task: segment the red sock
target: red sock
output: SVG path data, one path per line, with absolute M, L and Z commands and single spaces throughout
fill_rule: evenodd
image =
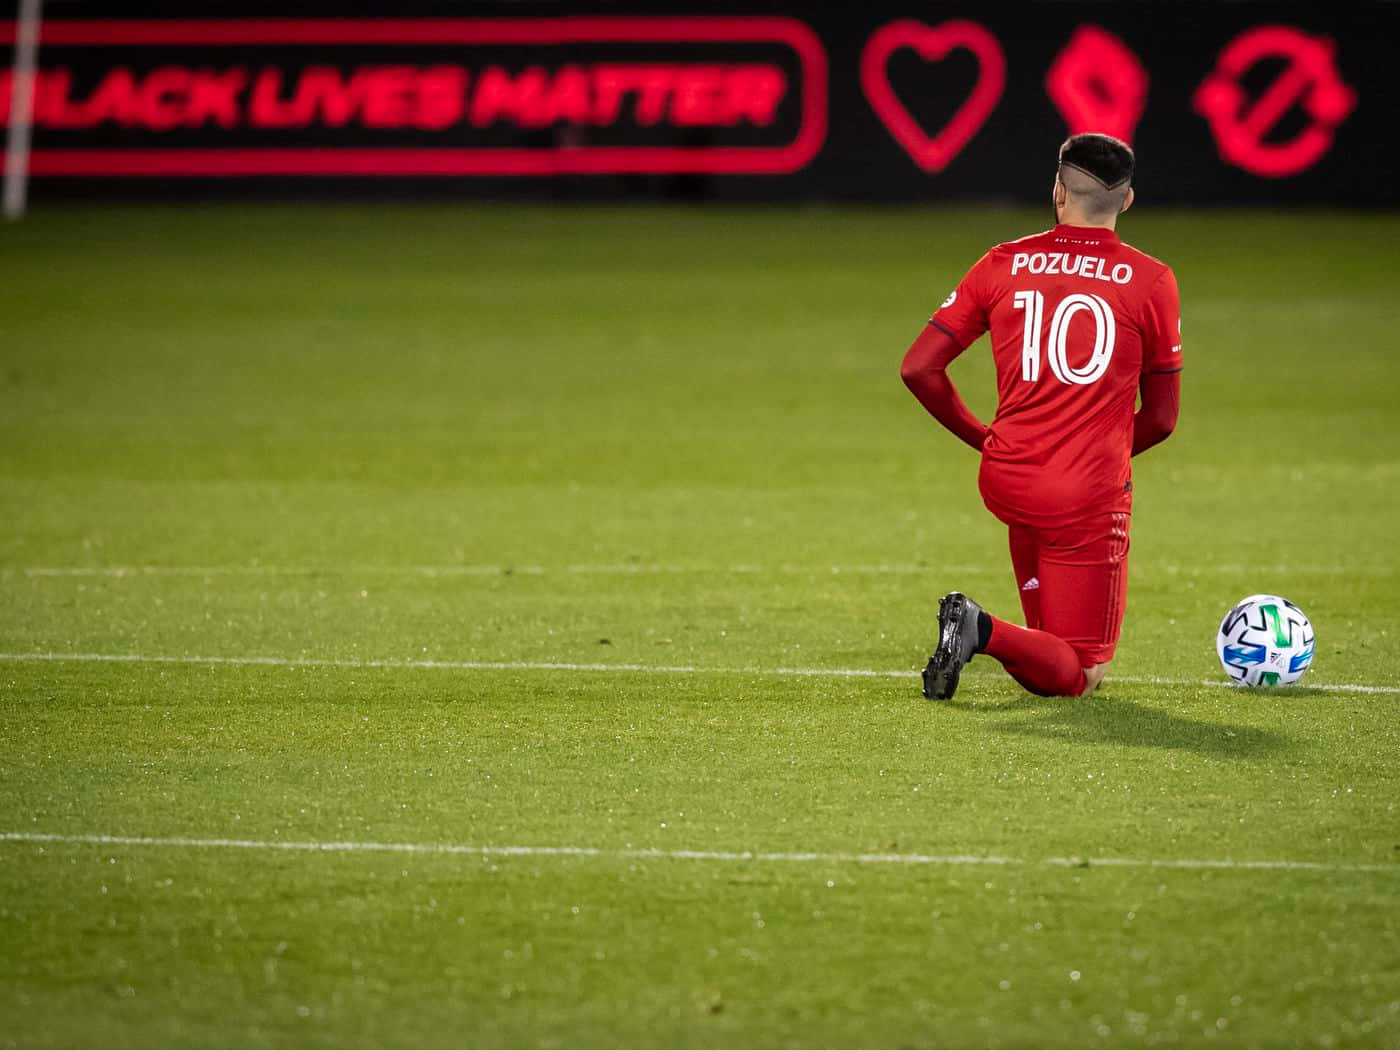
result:
M 998 660 L 1012 677 L 1028 691 L 1041 696 L 1080 696 L 1087 682 L 1078 655 L 1069 644 L 1057 636 L 1044 631 L 1028 629 L 991 616 L 992 630 L 984 652 Z

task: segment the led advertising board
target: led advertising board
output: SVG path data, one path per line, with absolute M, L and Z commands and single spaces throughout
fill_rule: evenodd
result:
M 1027 164 L 1043 169 L 1064 134 L 1097 129 L 1135 143 L 1151 199 L 1199 202 L 1393 203 L 1400 198 L 1391 129 L 1398 95 L 1383 55 L 1400 24 L 1400 4 L 1294 9 L 1270 5 L 1103 5 L 1066 3 L 969 8 L 915 16 L 900 10 L 785 7 L 784 12 L 569 14 L 541 4 L 507 17 L 280 17 L 50 18 L 43 23 L 33 95 L 30 173 L 38 186 L 62 182 L 97 194 L 108 183 L 201 181 L 237 194 L 254 184 L 311 186 L 331 192 L 387 179 L 449 192 L 502 194 L 539 185 L 603 196 L 657 192 L 668 177 L 690 177 L 689 192 L 718 198 L 904 200 L 1035 199 Z M 14 73 L 0 67 L 0 115 L 8 122 Z M 0 22 L 0 46 L 14 43 L 15 26 Z

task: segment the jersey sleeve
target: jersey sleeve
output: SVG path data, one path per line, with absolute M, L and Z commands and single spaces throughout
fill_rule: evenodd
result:
M 930 323 L 941 329 L 961 347 L 966 348 L 989 329 L 989 298 L 986 293 L 986 273 L 989 263 L 989 255 L 984 255 L 970 270 L 930 319 Z
M 1179 290 L 1174 274 L 1168 266 L 1154 284 L 1146 302 L 1143 319 L 1143 371 L 1149 373 L 1166 373 L 1182 371 L 1182 347 Z

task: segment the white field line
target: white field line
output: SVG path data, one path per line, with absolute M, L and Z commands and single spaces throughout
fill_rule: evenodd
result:
M 1107 857 L 1049 857 L 1037 861 L 998 855 L 964 854 L 726 851 L 683 849 L 611 849 L 575 846 L 498 846 L 457 844 L 336 841 L 321 842 L 216 838 L 128 836 L 104 834 L 61 834 L 30 832 L 0 832 L 0 842 L 49 844 L 148 847 L 180 849 L 226 849 L 326 853 L 376 853 L 550 858 L 565 857 L 640 860 L 929 866 L 1020 866 L 1145 868 L 1187 870 L 1292 871 L 1400 874 L 1400 864 L 1353 864 L 1310 861 Z
M 746 563 L 723 565 L 672 563 L 583 563 L 558 566 L 491 564 L 447 565 L 336 565 L 322 566 L 230 565 L 36 566 L 0 569 L 4 576 L 20 573 L 29 578 L 98 577 L 103 578 L 248 576 L 253 577 L 325 577 L 367 575 L 429 578 L 581 575 L 590 576 L 745 575 L 815 576 L 826 575 L 936 575 L 942 578 L 961 575 L 1003 575 L 1010 571 L 1004 564 L 923 565 L 912 563 L 888 563 L 838 565 L 781 563 L 767 565 Z M 1385 568 L 1278 564 L 1187 566 L 1168 563 L 1134 565 L 1138 571 L 1193 577 L 1212 574 L 1268 576 L 1287 575 L 1338 576 L 1394 572 Z
M 32 653 L 0 653 L 0 662 L 76 662 L 137 663 L 361 669 L 385 669 L 556 671 L 672 674 L 676 675 L 721 674 L 812 677 L 913 677 L 917 672 L 910 670 L 878 670 L 856 669 L 703 667 L 684 665 L 660 665 L 523 661 L 463 661 L 346 659 L 257 656 L 238 657 L 36 652 Z
M 46 652 L 0 653 L 0 663 L 48 662 L 59 663 L 104 663 L 331 668 L 356 670 L 363 669 L 476 671 L 552 671 L 594 673 L 628 673 L 686 675 L 732 675 L 829 678 L 915 678 L 916 669 L 803 668 L 797 667 L 741 667 L 526 661 L 463 661 L 323 658 L 262 656 L 185 656 L 121 653 Z M 1202 680 L 1111 674 L 1106 681 L 1148 685 L 1239 688 L 1224 680 Z M 1400 694 L 1400 686 L 1308 682 L 1306 688 L 1363 694 Z

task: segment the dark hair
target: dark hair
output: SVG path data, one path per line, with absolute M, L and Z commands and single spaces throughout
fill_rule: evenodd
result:
M 1112 189 L 1130 182 L 1134 171 L 1135 159 L 1133 151 L 1126 143 L 1107 135 L 1095 133 L 1082 133 L 1070 137 L 1060 146 L 1059 159 L 1060 165 L 1069 165 L 1090 175 L 1106 189 Z

